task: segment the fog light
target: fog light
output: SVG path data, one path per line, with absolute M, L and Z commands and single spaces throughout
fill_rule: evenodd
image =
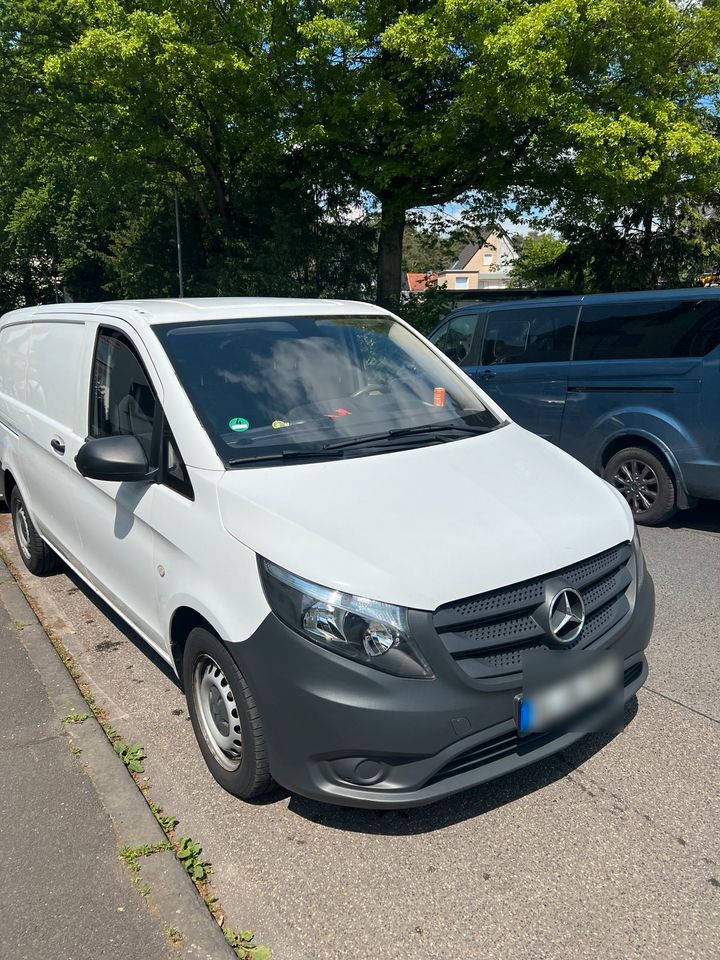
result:
M 363 634 L 363 642 L 364 648 L 368 655 L 375 657 L 384 654 L 395 646 L 398 640 L 398 634 L 388 626 L 380 623 L 370 623 L 365 630 Z

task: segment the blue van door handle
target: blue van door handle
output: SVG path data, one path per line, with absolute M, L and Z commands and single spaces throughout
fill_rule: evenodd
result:
M 65 452 L 65 443 L 61 438 L 57 437 L 53 437 L 50 442 L 50 444 L 53 450 L 60 455 L 63 455 Z
M 482 380 L 489 380 L 495 377 L 497 373 L 493 370 L 489 369 L 483 371 L 482 376 Z

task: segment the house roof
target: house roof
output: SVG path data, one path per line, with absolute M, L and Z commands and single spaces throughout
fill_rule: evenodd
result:
M 472 241 L 464 246 L 449 269 L 452 270 L 463 270 L 474 256 L 487 242 L 490 237 L 494 236 L 505 241 L 512 248 L 512 242 L 506 232 L 501 228 L 495 228 L 487 227 L 481 229 L 480 233 L 483 241 Z
M 438 278 L 436 273 L 429 272 L 427 273 L 406 273 L 404 276 L 403 290 L 410 292 L 423 292 L 429 286 L 436 283 Z

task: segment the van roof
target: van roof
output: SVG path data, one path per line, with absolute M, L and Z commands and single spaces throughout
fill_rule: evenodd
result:
M 348 315 L 386 313 L 379 307 L 371 303 L 345 300 L 257 297 L 215 297 L 207 298 L 130 300 L 87 303 L 48 304 L 14 311 L 2 319 L 30 320 L 61 316 L 65 314 L 92 314 L 117 317 L 130 320 L 141 319 L 150 325 L 172 322 L 196 322 L 231 319 L 302 315 Z
M 463 312 L 494 311 L 499 310 L 536 309 L 543 306 L 569 306 L 581 304 L 607 303 L 633 301 L 649 301 L 682 298 L 720 298 L 720 287 L 688 287 L 686 288 L 662 288 L 650 291 L 634 291 L 594 294 L 577 294 L 549 297 L 536 297 L 524 299 L 495 301 L 490 299 L 458 304 L 451 313 Z

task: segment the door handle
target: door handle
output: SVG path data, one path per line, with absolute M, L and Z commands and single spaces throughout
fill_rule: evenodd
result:
M 482 374 L 482 380 L 489 380 L 495 377 L 497 373 L 493 370 L 484 370 Z
M 65 452 L 65 443 L 61 438 L 57 437 L 53 437 L 50 442 L 50 444 L 53 450 L 60 455 L 63 455 Z

